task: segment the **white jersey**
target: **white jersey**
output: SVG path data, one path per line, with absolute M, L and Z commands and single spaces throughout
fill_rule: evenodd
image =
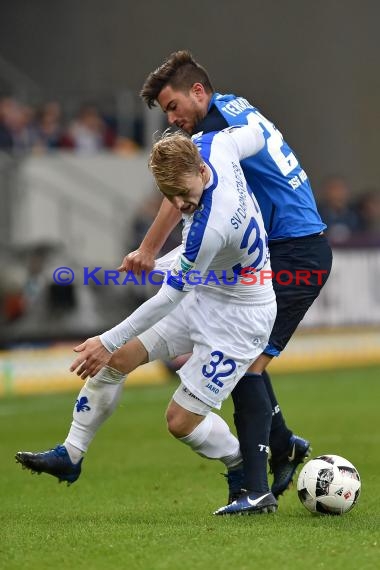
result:
M 191 216 L 184 215 L 183 241 L 171 272 L 158 293 L 146 302 L 124 321 L 99 337 L 107 349 L 113 351 L 131 338 L 148 329 L 171 311 L 195 286 L 203 294 L 225 299 L 226 303 L 261 305 L 273 303 L 275 296 L 272 285 L 266 232 L 259 207 L 245 180 L 240 164 L 241 160 L 258 152 L 264 145 L 263 131 L 252 124 L 240 127 L 234 127 L 219 132 L 194 135 L 193 140 L 211 173 L 210 179 L 203 193 L 197 209 Z M 267 272 L 266 279 L 262 279 L 262 270 Z
M 211 172 L 211 177 L 205 189 L 198 208 L 191 216 L 184 215 L 183 241 L 179 257 L 167 282 L 171 286 L 183 291 L 189 291 L 196 284 L 219 295 L 225 295 L 250 304 L 261 304 L 272 300 L 273 294 L 270 278 L 260 283 L 259 271 L 264 268 L 269 271 L 268 258 L 267 237 L 259 208 L 254 196 L 248 187 L 239 162 L 261 148 L 261 138 L 256 129 L 248 126 L 241 128 L 232 128 L 219 132 L 194 135 L 193 140 L 198 147 L 201 155 Z M 254 279 L 246 277 L 253 272 L 256 273 L 257 284 L 253 284 Z

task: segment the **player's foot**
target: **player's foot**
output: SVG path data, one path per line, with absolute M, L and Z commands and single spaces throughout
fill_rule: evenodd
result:
M 81 473 L 81 466 L 83 458 L 77 463 L 73 464 L 64 445 L 58 445 L 56 448 L 40 453 L 25 452 L 21 451 L 17 452 L 15 458 L 17 462 L 34 473 L 47 473 L 58 478 L 59 482 L 66 481 L 68 485 L 74 483 L 79 477 Z
M 236 468 L 229 470 L 227 474 L 223 474 L 227 481 L 228 485 L 228 505 L 234 501 L 241 496 L 245 492 L 242 489 L 243 485 L 244 473 L 243 467 L 240 466 Z
M 311 452 L 310 442 L 298 436 L 294 435 L 290 438 L 288 450 L 283 454 L 277 457 L 273 456 L 269 459 L 270 471 L 274 475 L 271 490 L 276 499 L 288 488 L 292 481 L 298 467 Z
M 274 496 L 270 491 L 266 493 L 246 493 L 239 498 L 228 505 L 220 508 L 212 514 L 216 515 L 247 515 L 267 513 L 271 513 L 277 511 L 277 502 Z

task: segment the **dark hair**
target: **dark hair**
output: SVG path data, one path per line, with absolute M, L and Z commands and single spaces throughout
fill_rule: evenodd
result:
M 186 92 L 190 90 L 194 83 L 201 83 L 207 93 L 213 93 L 213 88 L 207 72 L 204 68 L 195 61 L 191 53 L 186 50 L 181 50 L 173 53 L 168 57 L 162 65 L 148 75 L 140 92 L 140 95 L 150 108 L 154 107 L 160 93 L 165 86 L 169 85 L 174 89 Z

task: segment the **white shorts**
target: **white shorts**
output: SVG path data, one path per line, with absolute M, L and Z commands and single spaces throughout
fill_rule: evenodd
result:
M 168 315 L 151 328 L 138 337 L 147 350 L 150 360 L 173 358 L 182 354 L 193 353 L 189 359 L 178 372 L 184 386 L 199 400 L 211 407 L 220 408 L 222 401 L 228 397 L 238 381 L 245 373 L 252 362 L 262 353 L 268 342 L 276 314 L 276 302 L 260 305 L 238 304 L 235 299 L 231 300 L 199 288 L 189 292 L 184 300 Z

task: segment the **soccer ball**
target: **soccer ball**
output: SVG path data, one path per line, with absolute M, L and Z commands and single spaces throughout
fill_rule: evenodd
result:
M 357 470 L 348 460 L 336 455 L 321 455 L 309 461 L 305 464 L 298 477 L 297 488 L 299 498 L 301 502 L 310 512 L 323 514 L 338 515 L 344 514 L 353 508 L 359 498 L 361 486 L 360 476 Z

